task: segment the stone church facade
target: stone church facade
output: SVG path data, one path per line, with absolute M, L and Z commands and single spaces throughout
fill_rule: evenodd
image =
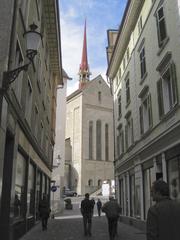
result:
M 86 192 L 93 192 L 100 188 L 103 181 L 108 180 L 112 180 L 114 172 L 113 167 L 113 108 L 112 97 L 108 86 L 100 75 L 87 84 L 85 88 L 79 89 L 70 95 L 67 99 L 67 109 L 66 132 L 66 139 L 69 139 L 70 149 L 67 151 L 71 151 L 68 170 L 70 181 L 68 187 L 76 190 L 78 194 L 83 194 Z

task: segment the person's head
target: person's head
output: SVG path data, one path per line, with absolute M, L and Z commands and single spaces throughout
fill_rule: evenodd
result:
M 89 199 L 89 193 L 86 193 L 85 196 L 86 199 Z
M 151 190 L 151 194 L 153 199 L 153 201 L 157 201 L 157 202 L 164 198 L 169 197 L 169 187 L 167 183 L 161 180 L 158 180 L 154 182 L 153 183 Z
M 115 199 L 114 198 L 113 196 L 109 196 L 109 200 L 111 201 Z

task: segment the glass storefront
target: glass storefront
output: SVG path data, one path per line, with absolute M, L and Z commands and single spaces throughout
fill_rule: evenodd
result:
M 170 192 L 170 197 L 175 200 L 180 200 L 180 156 L 178 156 L 168 161 L 168 180 Z
M 143 180 L 144 192 L 144 206 L 145 218 L 146 220 L 148 210 L 149 208 L 152 204 L 151 191 L 152 183 L 153 183 L 155 179 L 154 178 L 153 171 L 153 167 L 146 169 L 143 171 L 143 178 L 144 182 Z
M 34 167 L 30 162 L 29 166 L 28 177 L 28 181 L 27 196 L 27 215 L 29 216 L 34 215 L 34 195 L 35 191 L 34 187 L 35 187 L 34 183 L 35 177 L 35 171 Z
M 130 216 L 134 217 L 135 215 L 135 177 L 134 175 L 130 175 Z
M 23 209 L 25 198 L 25 186 L 26 168 L 26 161 L 24 157 L 22 156 L 20 152 L 17 152 L 16 172 L 15 183 L 15 191 L 14 208 L 14 217 L 16 218 L 23 217 L 24 214 Z

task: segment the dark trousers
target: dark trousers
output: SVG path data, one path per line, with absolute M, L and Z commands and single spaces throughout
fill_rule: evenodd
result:
M 101 216 L 101 208 L 97 208 L 98 212 L 98 216 Z
M 41 218 L 42 226 L 42 230 L 46 230 L 47 228 L 48 217 L 43 217 Z
M 115 236 L 117 233 L 117 227 L 118 217 L 114 217 L 112 218 L 108 218 L 108 222 L 109 234 L 110 240 L 114 240 Z
M 92 218 L 88 216 L 83 216 L 84 231 L 85 236 L 86 235 L 90 235 L 91 237 L 91 230 L 92 222 Z

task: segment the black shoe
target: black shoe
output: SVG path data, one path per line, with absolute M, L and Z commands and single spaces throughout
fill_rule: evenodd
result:
M 93 235 L 90 233 L 87 234 L 91 237 Z

